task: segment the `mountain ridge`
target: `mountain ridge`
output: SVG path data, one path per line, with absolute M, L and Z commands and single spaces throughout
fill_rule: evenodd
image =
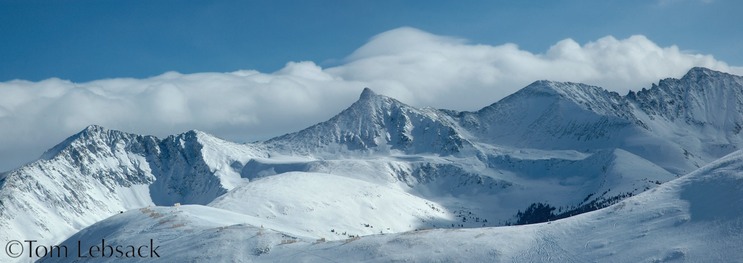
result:
M 312 182 L 343 182 L 345 194 L 363 192 L 355 196 L 357 204 L 371 206 L 362 210 L 380 220 L 372 222 L 343 221 L 343 236 L 321 220 L 309 220 L 314 224 L 290 234 L 306 237 L 337 239 L 359 234 L 372 234 L 371 225 L 383 225 L 384 210 L 410 212 L 401 217 L 411 223 L 395 224 L 394 231 L 428 228 L 457 228 L 504 225 L 519 222 L 529 206 L 540 204 L 561 213 L 599 209 L 650 189 L 743 147 L 743 137 L 736 128 L 743 108 L 743 78 L 697 67 L 680 79 L 666 79 L 649 89 L 621 96 L 598 87 L 570 82 L 536 81 L 514 94 L 474 112 L 463 112 L 413 107 L 365 88 L 355 102 L 334 117 L 297 132 L 254 143 L 234 144 L 195 130 L 162 138 L 126 133 L 92 125 L 48 150 L 39 160 L 0 175 L 0 222 L 7 231 L 0 231 L 0 240 L 9 240 L 16 236 L 54 241 L 119 212 L 156 205 L 168 206 L 178 203 L 208 206 L 221 197 L 230 196 L 229 207 L 250 203 L 245 200 L 280 199 L 283 203 L 259 208 L 262 216 L 280 218 L 284 223 L 301 225 L 300 219 L 289 215 L 313 216 L 313 211 L 353 211 L 352 207 L 339 200 L 326 199 L 333 194 L 332 184 L 302 188 L 300 184 L 283 190 L 290 196 L 310 190 L 325 193 L 309 204 L 270 191 L 297 177 Z M 405 207 L 385 199 L 390 196 L 404 196 L 414 200 L 415 206 Z M 250 214 L 256 207 L 243 207 L 239 210 L 255 223 L 266 219 Z M 385 198 L 375 199 L 374 189 L 383 189 Z M 714 104 L 719 98 L 729 98 L 722 106 Z M 395 207 L 391 209 L 377 209 L 376 204 Z M 251 196 L 261 191 L 270 193 L 263 196 Z
M 144 136 L 106 129 L 94 124 L 47 151 L 38 161 L 27 164 L 18 169 L 4 173 L 0 188 L 0 223 L 6 231 L 0 231 L 0 240 L 10 240 L 14 236 L 42 240 L 55 240 L 71 231 L 86 226 L 120 211 L 153 205 L 171 205 L 175 203 L 186 203 L 205 204 L 235 186 L 223 185 L 224 178 L 203 160 L 203 145 L 198 140 L 208 134 L 192 131 L 160 140 L 153 136 Z
M 654 189 L 624 200 L 607 208 L 552 222 L 520 226 L 475 228 L 471 229 L 430 229 L 388 234 L 353 237 L 343 240 L 317 240 L 287 235 L 275 230 L 241 223 L 237 214 L 226 216 L 228 212 L 220 209 L 186 206 L 178 210 L 168 207 L 137 210 L 114 216 L 79 232 L 63 243 L 72 246 L 79 240 L 97 240 L 103 237 L 123 243 L 131 243 L 143 237 L 158 238 L 163 247 L 178 248 L 163 257 L 179 260 L 191 259 L 248 262 L 346 261 L 388 262 L 393 261 L 471 261 L 475 262 L 490 261 L 518 262 L 551 261 L 583 262 L 604 261 L 630 262 L 729 261 L 743 256 L 738 246 L 743 240 L 743 206 L 743 176 L 740 171 L 743 166 L 743 152 L 737 151 L 690 173 Z M 240 243 L 244 249 L 231 253 L 223 247 L 225 243 Z M 151 215 L 165 216 L 171 224 L 160 224 Z M 59 262 L 65 260 L 46 258 L 41 262 Z

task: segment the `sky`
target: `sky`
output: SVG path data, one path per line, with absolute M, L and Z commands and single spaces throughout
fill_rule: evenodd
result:
M 44 151 L 90 124 L 136 133 L 163 136 L 198 129 L 232 141 L 243 142 L 266 139 L 303 128 L 331 117 L 355 101 L 364 86 L 412 105 L 461 110 L 478 110 L 535 81 L 542 79 L 582 82 L 622 93 L 647 87 L 663 78 L 679 77 L 695 65 L 743 75 L 743 31 L 737 28 L 743 23 L 743 1 L 730 0 L 516 1 L 330 1 L 111 1 L 40 1 L 0 0 L 0 171 L 8 170 L 39 157 Z

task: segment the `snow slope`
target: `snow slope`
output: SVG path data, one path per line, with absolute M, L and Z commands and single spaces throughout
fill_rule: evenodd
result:
M 347 238 L 351 236 L 401 232 L 413 230 L 421 223 L 427 221 L 436 222 L 453 220 L 454 216 L 437 204 L 405 192 L 400 189 L 341 176 L 319 173 L 289 172 L 260 179 L 234 189 L 212 202 L 209 206 L 240 213 L 263 219 L 283 227 L 274 229 L 296 236 L 304 236 L 330 240 Z
M 274 231 L 244 224 L 237 215 L 228 215 L 224 211 L 194 206 L 175 208 L 159 207 L 148 210 L 136 210 L 112 217 L 96 224 L 71 237 L 66 243 L 72 246 L 78 240 L 97 240 L 104 238 L 113 243 L 128 244 L 151 238 L 157 240 L 168 260 L 183 261 L 217 260 L 239 262 L 346 262 L 351 261 L 388 262 L 392 261 L 437 262 L 463 261 L 470 262 L 670 262 L 682 261 L 699 262 L 735 262 L 743 258 L 743 250 L 738 249 L 743 242 L 743 152 L 738 151 L 673 181 L 604 209 L 553 222 L 532 225 L 467 229 L 438 229 L 359 237 L 327 242 L 283 235 Z M 163 215 L 154 219 L 152 213 Z M 223 244 L 241 244 L 227 247 Z

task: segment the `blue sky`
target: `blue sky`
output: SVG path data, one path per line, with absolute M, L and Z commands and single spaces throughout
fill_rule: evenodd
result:
M 0 0 L 0 172 L 33 160 L 69 136 L 93 124 L 133 133 L 165 136 L 196 129 L 236 142 L 262 140 L 299 130 L 332 117 L 355 101 L 364 87 L 417 107 L 432 107 L 459 110 L 476 110 L 495 102 L 536 80 L 572 81 L 596 85 L 621 94 L 647 87 L 663 78 L 680 77 L 696 65 L 743 76 L 742 1 L 734 0 L 478 1 L 359 1 L 355 0 L 337 1 L 138 1 Z
M 14 79 L 39 80 L 55 77 L 79 82 L 112 77 L 150 77 L 170 70 L 183 73 L 204 72 L 226 72 L 242 69 L 254 69 L 263 72 L 272 72 L 281 68 L 289 61 L 313 61 L 323 67 L 338 65 L 349 54 L 376 34 L 403 26 L 409 26 L 440 35 L 456 36 L 477 43 L 495 45 L 514 42 L 526 51 L 543 52 L 560 39 L 571 38 L 582 44 L 609 35 L 622 38 L 637 34 L 644 35 L 661 46 L 677 45 L 682 49 L 711 55 L 732 65 L 743 65 L 743 33 L 739 28 L 743 23 L 743 1 L 730 0 L 564 1 L 357 1 L 168 1 L 40 1 L 0 0 L 0 82 Z

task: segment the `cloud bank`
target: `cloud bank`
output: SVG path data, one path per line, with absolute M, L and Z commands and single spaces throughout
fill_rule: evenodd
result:
M 462 39 L 436 35 L 411 28 L 398 28 L 378 35 L 348 56 L 341 65 L 324 69 L 312 62 L 290 62 L 278 72 L 266 73 L 248 70 L 225 73 L 182 74 L 171 72 L 145 79 L 108 79 L 79 83 L 56 79 L 33 82 L 18 80 L 0 83 L 0 171 L 7 170 L 36 158 L 45 150 L 88 125 L 97 124 L 130 132 L 163 136 L 193 129 L 202 130 L 230 140 L 243 142 L 268 138 L 301 129 L 330 117 L 352 103 L 365 86 L 412 105 L 462 110 L 475 110 L 495 102 L 536 80 L 544 79 L 587 83 L 623 94 L 630 90 L 637 90 L 663 78 L 682 76 L 690 67 L 701 66 L 736 74 L 743 74 L 743 68 L 730 66 L 710 55 L 686 52 L 675 46 L 661 47 L 640 34 L 622 40 L 609 36 L 582 45 L 571 39 L 560 40 L 543 53 L 534 53 L 520 49 L 516 44 L 488 45 L 470 43 Z

